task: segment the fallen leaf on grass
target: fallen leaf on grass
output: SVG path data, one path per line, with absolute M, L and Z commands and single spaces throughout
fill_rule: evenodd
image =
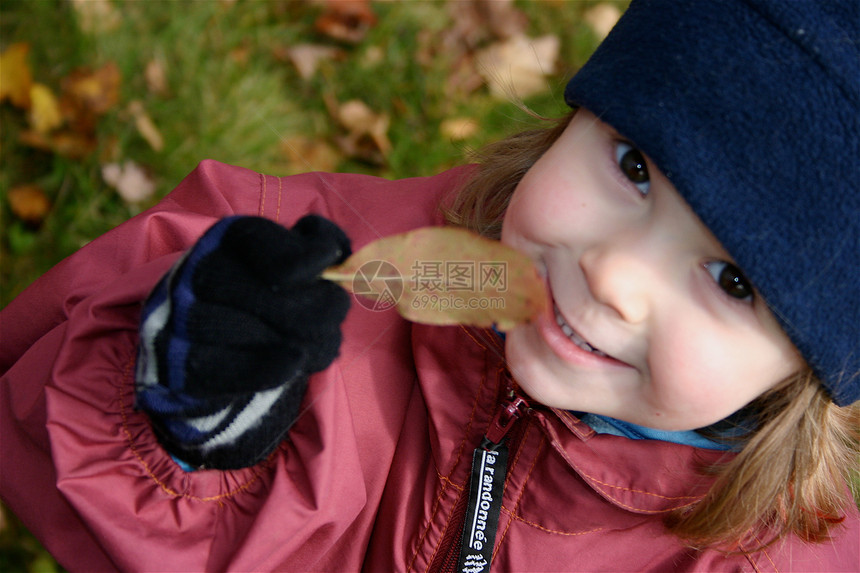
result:
M 453 21 L 453 26 L 445 32 L 445 43 L 460 43 L 472 50 L 486 40 L 495 39 L 507 39 L 525 33 L 528 23 L 526 15 L 515 6 L 513 0 L 461 0 L 454 2 L 449 2 L 447 7 Z
M 314 74 L 318 68 L 321 62 L 342 57 L 345 53 L 336 47 L 312 44 L 299 44 L 288 48 L 279 50 L 276 54 L 276 57 L 289 60 L 296 68 L 300 76 L 304 79 L 310 79 Z
M 548 35 L 533 39 L 520 35 L 506 41 L 493 44 L 477 54 L 477 65 L 479 72 L 489 84 L 491 94 L 502 99 L 518 98 L 522 99 L 546 90 L 549 86 L 545 77 L 554 73 L 561 43 L 556 35 Z
M 499 330 L 506 331 L 530 320 L 547 307 L 546 288 L 531 260 L 525 255 L 499 242 L 482 237 L 464 229 L 431 227 L 383 238 L 366 245 L 341 265 L 325 270 L 322 276 L 369 300 L 372 307 L 380 310 L 396 305 L 398 311 L 404 318 L 416 322 L 441 325 L 461 324 L 482 327 L 496 326 Z
M 164 146 L 164 142 L 161 133 L 145 110 L 142 103 L 138 100 L 134 100 L 129 103 L 128 110 L 134 118 L 136 127 L 141 136 L 147 141 L 154 151 L 159 152 L 163 150 Z
M 30 107 L 29 116 L 30 124 L 35 131 L 42 134 L 46 134 L 59 127 L 64 121 L 60 108 L 58 100 L 47 86 L 39 83 L 33 83 L 30 90 Z
M 37 225 L 41 223 L 50 210 L 51 204 L 49 200 L 42 189 L 36 185 L 28 184 L 15 187 L 8 192 L 8 196 L 11 212 L 19 219 L 31 225 Z
M 115 188 L 120 196 L 128 203 L 141 203 L 151 198 L 155 190 L 155 183 L 145 170 L 133 161 L 126 161 L 121 165 L 113 163 L 102 166 L 102 177 L 109 185 Z
M 27 43 L 20 42 L 11 44 L 0 56 L 0 103 L 8 98 L 14 106 L 24 109 L 28 109 L 30 105 L 30 92 L 32 84 L 32 75 L 29 65 L 28 59 L 30 47 Z
M 457 117 L 444 120 L 440 125 L 440 133 L 445 137 L 453 141 L 462 141 L 476 134 L 479 128 L 478 123 L 474 119 L 466 117 Z
M 78 24 L 83 31 L 89 33 L 97 33 L 110 31 L 115 29 L 121 24 L 121 17 L 114 4 L 109 0 L 72 0 L 72 6 L 77 16 L 77 20 Z
M 77 68 L 62 80 L 63 101 L 66 107 L 65 112 L 67 117 L 79 125 L 77 131 L 86 131 L 94 129 L 95 118 L 104 114 L 111 110 L 118 104 L 121 79 L 119 68 L 115 63 L 110 62 L 96 69 Z
M 289 159 L 290 170 L 294 173 L 313 171 L 320 171 L 329 172 L 335 170 L 338 164 L 342 159 L 342 155 L 329 144 L 322 140 L 309 138 L 301 136 L 297 136 L 282 140 L 281 145 L 282 150 Z
M 348 132 L 347 136 L 335 138 L 344 155 L 377 164 L 383 164 L 392 147 L 387 135 L 390 119 L 387 114 L 374 112 L 363 102 L 359 100 L 350 100 L 340 105 L 327 98 L 327 105 L 331 113 Z
M 145 65 L 144 76 L 147 88 L 151 93 L 161 96 L 166 96 L 168 93 L 168 86 L 166 68 L 164 62 L 160 59 L 152 59 Z
M 94 152 L 97 146 L 97 142 L 94 134 L 80 133 L 67 130 L 56 131 L 49 134 L 43 134 L 34 130 L 28 130 L 19 133 L 19 141 L 23 144 L 40 150 L 52 152 L 71 159 L 82 159 Z
M 605 38 L 621 16 L 621 11 L 617 6 L 606 3 L 601 3 L 587 10 L 583 15 L 583 19 L 592 29 L 599 40 Z
M 316 20 L 315 25 L 317 31 L 331 38 L 348 43 L 357 43 L 363 40 L 369 29 L 376 24 L 377 19 L 370 6 L 369 0 L 327 0 L 326 5 L 326 11 Z

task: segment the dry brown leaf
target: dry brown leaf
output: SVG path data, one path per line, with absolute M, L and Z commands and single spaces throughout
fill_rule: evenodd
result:
M 352 132 L 358 132 L 365 133 L 371 131 L 379 120 L 380 115 L 374 112 L 363 102 L 359 100 L 350 100 L 339 106 L 337 120 L 347 129 Z
M 526 15 L 515 6 L 513 0 L 460 0 L 448 3 L 448 9 L 454 24 L 445 34 L 444 43 L 449 44 L 459 44 L 471 50 L 488 40 L 496 39 L 505 40 L 525 33 L 528 23 Z
M 369 0 L 329 0 L 326 4 L 326 11 L 316 20 L 315 25 L 317 31 L 331 38 L 348 43 L 357 43 L 363 40 L 369 29 L 376 24 L 377 19 L 371 8 Z
M 343 265 L 325 270 L 322 276 L 337 283 L 360 297 L 358 301 L 364 306 L 376 310 L 384 310 L 395 306 L 401 315 L 414 322 L 443 325 L 460 324 L 484 327 L 496 326 L 499 330 L 507 331 L 522 323 L 529 321 L 546 308 L 547 298 L 545 286 L 531 260 L 525 255 L 501 243 L 459 228 L 430 227 L 384 238 L 370 243 L 353 255 Z
M 477 71 L 475 65 L 475 58 L 472 56 L 465 56 L 459 63 L 454 65 L 446 81 L 445 90 L 445 94 L 452 98 L 460 99 L 468 95 L 481 88 L 485 85 L 485 80 Z
M 164 62 L 160 59 L 153 59 L 147 63 L 144 72 L 144 76 L 148 90 L 152 93 L 161 96 L 167 95 L 168 91 L 168 87 L 166 69 Z
M 162 151 L 164 147 L 164 142 L 161 133 L 145 110 L 142 103 L 138 100 L 134 100 L 129 103 L 128 109 L 135 121 L 135 126 L 142 137 L 148 142 L 152 149 L 158 152 Z
M 479 126 L 475 119 L 466 117 L 457 117 L 444 120 L 440 125 L 440 132 L 444 137 L 453 141 L 461 141 L 473 136 L 477 133 Z
M 8 192 L 8 196 L 11 212 L 19 219 L 29 224 L 36 225 L 41 223 L 50 210 L 51 204 L 41 187 L 31 184 L 14 187 Z
M 23 144 L 38 149 L 52 152 L 71 159 L 82 159 L 95 151 L 97 144 L 94 134 L 83 133 L 66 130 L 52 132 L 51 134 L 42 134 L 32 129 L 19 133 L 19 141 Z
M 114 62 L 110 62 L 94 70 L 86 68 L 79 68 L 71 72 L 62 82 L 63 93 L 74 101 L 75 106 L 87 112 L 97 115 L 101 115 L 114 108 L 119 100 L 119 90 L 121 82 L 121 75 L 118 67 Z
M 30 124 L 34 130 L 42 134 L 46 134 L 61 126 L 64 120 L 59 105 L 59 101 L 50 89 L 45 85 L 38 83 L 33 83 L 30 92 L 30 98 L 31 106 L 29 112 L 29 118 Z
M 333 102 L 327 103 L 339 122 L 348 132 L 347 136 L 335 139 L 345 155 L 378 164 L 383 164 L 392 146 L 387 135 L 390 119 L 387 114 L 374 112 L 363 102 L 359 100 L 351 100 L 339 105 Z
M 314 74 L 318 68 L 321 62 L 342 57 L 344 52 L 336 47 L 312 44 L 299 44 L 283 50 L 285 56 L 296 68 L 300 76 L 304 79 L 310 79 Z
M 153 196 L 155 189 L 155 183 L 146 171 L 133 161 L 126 161 L 121 165 L 113 163 L 102 166 L 102 177 L 109 185 L 115 188 L 120 196 L 128 203 L 141 203 L 148 200 Z
M 547 35 L 533 39 L 520 35 L 504 42 L 494 44 L 478 53 L 476 64 L 479 72 L 489 84 L 491 94 L 502 99 L 522 99 L 546 90 L 549 86 L 545 77 L 554 73 L 560 48 L 560 41 L 556 35 Z
M 72 0 L 72 6 L 77 15 L 77 21 L 80 27 L 84 32 L 91 33 L 97 33 L 110 31 L 115 29 L 121 24 L 121 18 L 119 13 L 113 3 L 109 0 Z
M 605 38 L 618 20 L 622 13 L 618 7 L 612 4 L 605 3 L 601 3 L 587 10 L 583 15 L 583 19 L 592 29 L 599 40 Z
M 289 159 L 291 172 L 296 173 L 312 171 L 323 171 L 327 172 L 334 171 L 342 159 L 342 155 L 330 145 L 324 141 L 300 136 L 284 139 L 281 144 L 282 150 Z
M 27 43 L 20 42 L 11 44 L 0 56 L 0 103 L 8 98 L 14 106 L 24 109 L 28 109 L 30 105 L 30 92 L 33 81 L 28 59 L 30 47 Z

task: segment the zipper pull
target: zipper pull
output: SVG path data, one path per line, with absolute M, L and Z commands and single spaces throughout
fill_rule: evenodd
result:
M 529 410 L 528 402 L 511 390 L 507 398 L 499 407 L 491 422 L 479 447 L 474 450 L 472 466 L 469 483 L 468 499 L 462 532 L 456 571 L 463 573 L 482 573 L 489 570 L 497 531 L 506 477 L 508 458 L 508 449 L 504 442 L 506 435 L 517 420 Z
M 489 426 L 485 435 L 482 445 L 483 448 L 492 451 L 501 444 L 506 435 L 515 422 L 528 412 L 529 408 L 528 402 L 511 389 L 510 391 L 507 400 L 501 404 Z

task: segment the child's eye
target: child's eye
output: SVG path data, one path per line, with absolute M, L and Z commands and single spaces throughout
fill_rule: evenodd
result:
M 630 180 L 639 190 L 644 197 L 648 194 L 650 187 L 650 178 L 646 161 L 642 153 L 637 149 L 625 142 L 617 142 L 616 147 L 616 158 L 619 168 L 626 178 Z
M 720 288 L 728 295 L 733 298 L 745 301 L 751 301 L 753 297 L 753 288 L 741 271 L 733 264 L 723 261 L 714 261 L 705 264 L 704 266 L 714 279 Z

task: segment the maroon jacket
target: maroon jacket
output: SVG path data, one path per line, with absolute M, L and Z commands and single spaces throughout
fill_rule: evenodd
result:
M 468 172 L 459 168 L 434 177 L 391 182 L 359 175 L 308 174 L 278 179 L 210 161 L 202 163 L 165 201 L 90 244 L 52 270 L 3 310 L 0 356 L 0 496 L 69 570 L 424 571 L 441 567 L 460 532 L 472 454 L 512 384 L 505 369 L 501 343 L 491 331 L 412 325 L 390 311 L 374 312 L 354 303 L 345 323 L 341 355 L 327 370 L 312 377 L 301 417 L 286 440 L 265 463 L 241 471 L 184 473 L 158 445 L 144 415 L 133 408 L 133 372 L 141 301 L 182 252 L 217 219 L 230 214 L 258 214 L 289 225 L 309 211 L 321 214 L 343 226 L 357 248 L 373 239 L 420 226 L 442 224 L 437 206 Z M 571 414 L 534 405 L 509 430 L 510 458 L 495 546 L 494 571 L 856 571 L 860 562 L 860 520 L 854 507 L 833 542 L 811 546 L 793 538 L 751 555 L 691 551 L 664 530 L 661 519 L 668 511 L 697 502 L 709 483 L 695 472 L 697 464 L 726 454 L 669 443 L 598 435 Z

